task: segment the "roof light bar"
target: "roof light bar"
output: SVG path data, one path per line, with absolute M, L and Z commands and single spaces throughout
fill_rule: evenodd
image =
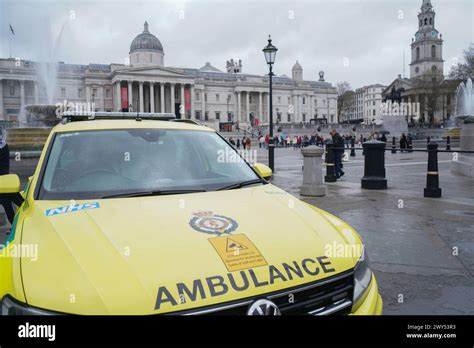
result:
M 157 120 L 166 121 L 175 120 L 176 118 L 175 114 L 171 113 L 157 113 L 123 112 L 91 112 L 79 113 L 76 111 L 67 111 L 62 114 L 63 120 L 72 121 L 95 120 L 103 120 L 107 119 L 112 120 L 117 120 L 121 119 L 128 120 Z

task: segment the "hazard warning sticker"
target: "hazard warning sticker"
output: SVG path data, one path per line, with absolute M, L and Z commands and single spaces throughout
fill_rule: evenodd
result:
M 246 235 L 242 234 L 233 235 L 211 238 L 209 240 L 212 245 L 219 255 L 229 272 L 231 272 L 267 265 L 267 262 L 255 245 L 250 241 Z

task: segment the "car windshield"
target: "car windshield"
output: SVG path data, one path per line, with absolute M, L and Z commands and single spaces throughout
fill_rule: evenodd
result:
M 120 129 L 118 130 L 106 130 L 59 133 L 55 136 L 43 174 L 37 199 L 44 200 L 96 199 L 118 196 L 135 195 L 157 192 L 173 192 L 180 193 L 217 190 L 254 180 L 258 183 L 259 178 L 247 163 L 243 161 L 229 145 L 216 132 L 191 130 L 145 129 Z

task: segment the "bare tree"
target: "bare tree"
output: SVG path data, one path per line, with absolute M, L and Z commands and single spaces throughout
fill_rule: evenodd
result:
M 356 96 L 355 92 L 348 90 L 350 91 L 347 91 L 342 95 L 338 97 L 338 122 L 340 123 L 343 121 L 342 118 L 344 115 L 349 121 L 351 117 L 356 111 Z
M 470 78 L 474 78 L 474 44 L 470 44 L 472 45 L 468 49 L 464 51 L 464 63 L 459 63 L 451 68 L 451 70 L 449 74 L 449 78 L 452 79 L 467 80 L 470 76 Z
M 435 72 L 428 72 L 419 77 L 416 81 L 416 85 L 417 89 L 419 89 L 421 97 L 420 107 L 421 107 L 420 111 L 428 116 L 428 120 L 424 119 L 424 122 L 428 121 L 429 124 L 433 124 L 435 115 L 440 109 L 442 104 L 441 101 L 444 92 L 443 89 L 443 76 Z
M 351 85 L 347 81 L 344 81 L 336 83 L 337 93 L 338 91 L 337 106 L 338 109 L 337 114 L 337 118 L 339 124 L 341 121 L 341 115 L 348 112 L 348 107 L 350 110 L 351 99 L 347 93 L 348 92 L 352 91 Z M 354 103 L 355 101 L 355 96 L 354 98 Z

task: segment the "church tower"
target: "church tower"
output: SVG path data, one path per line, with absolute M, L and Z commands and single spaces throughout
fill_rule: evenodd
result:
M 443 43 L 442 36 L 435 28 L 435 16 L 436 14 L 431 3 L 431 0 L 423 0 L 421 10 L 418 16 L 418 22 L 419 28 L 412 40 L 411 51 L 410 78 L 416 78 L 426 74 L 437 75 L 441 77 L 444 75 L 444 61 L 442 57 L 442 49 Z

